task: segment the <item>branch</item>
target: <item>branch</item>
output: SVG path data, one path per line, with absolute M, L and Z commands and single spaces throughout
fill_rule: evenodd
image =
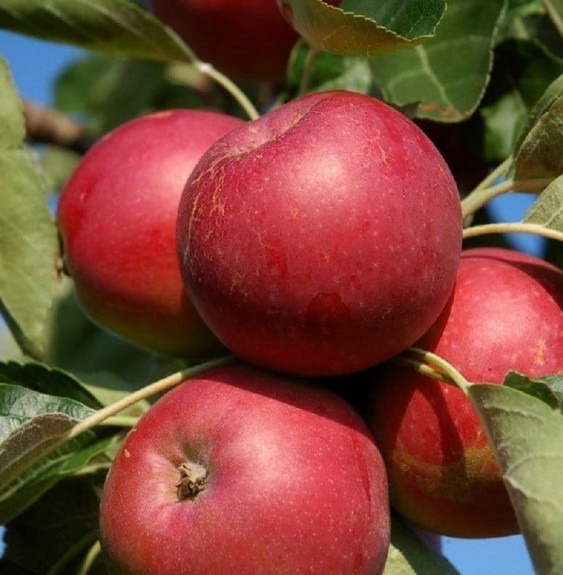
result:
M 34 143 L 46 143 L 55 145 L 78 153 L 83 154 L 94 144 L 95 138 L 88 134 L 86 128 L 62 113 L 51 108 L 43 107 L 28 101 L 24 101 L 23 106 L 27 138 Z

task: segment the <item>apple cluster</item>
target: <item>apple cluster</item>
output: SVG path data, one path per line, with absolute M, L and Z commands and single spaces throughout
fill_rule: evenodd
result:
M 462 251 L 462 217 L 458 189 L 446 162 L 425 134 L 401 113 L 372 97 L 344 91 L 326 91 L 297 98 L 248 123 L 218 112 L 170 110 L 131 120 L 100 140 L 85 156 L 61 193 L 57 214 L 66 270 L 72 277 L 81 306 L 93 320 L 119 336 L 159 354 L 202 360 L 232 353 L 234 362 L 186 381 L 156 402 L 126 437 L 108 474 L 101 503 L 100 524 L 102 548 L 112 572 L 143 574 L 315 573 L 349 575 L 382 573 L 389 547 L 391 507 L 420 529 L 466 538 L 513 534 L 520 530 L 484 432 L 467 398 L 456 388 L 394 363 L 393 359 L 413 344 L 442 356 L 472 382 L 500 383 L 509 369 L 534 377 L 563 370 L 563 273 L 544 261 L 504 249 L 482 248 Z M 357 403 L 335 390 L 359 387 Z

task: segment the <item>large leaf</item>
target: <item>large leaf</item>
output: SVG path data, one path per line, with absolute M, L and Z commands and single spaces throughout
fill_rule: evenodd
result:
M 563 572 L 563 491 L 560 486 L 563 473 L 563 415 L 538 399 L 515 389 L 500 385 L 480 384 L 469 387 L 468 394 L 481 418 L 502 472 L 532 560 L 537 573 L 557 575 Z
M 304 39 L 316 49 L 338 54 L 349 55 L 372 56 L 404 49 L 427 38 L 432 35 L 445 10 L 445 2 L 441 0 L 415 0 L 408 2 L 401 0 L 384 0 L 376 3 L 368 0 L 344 0 L 338 8 L 325 3 L 321 0 L 277 0 L 282 12 Z
M 561 151 L 563 147 L 563 75 L 553 82 L 531 112 L 530 119 L 515 150 L 513 168 L 515 179 L 523 179 L 555 177 L 563 173 L 563 155 Z
M 563 233 L 563 174 L 550 183 L 531 207 L 525 216 L 523 220 L 526 223 L 538 224 L 549 229 L 555 230 Z
M 113 53 L 158 60 L 191 61 L 196 57 L 174 32 L 145 10 L 126 0 L 3 0 L 0 4 L 0 27 L 19 33 L 50 41 L 75 45 L 95 50 L 108 51 Z
M 16 340 L 26 354 L 39 358 L 45 354 L 45 324 L 56 290 L 58 276 L 57 267 L 59 247 L 56 229 L 46 204 L 46 193 L 37 165 L 24 147 L 25 127 L 21 104 L 12 84 L 9 72 L 4 62 L 0 59 L 0 283 L 0 309 Z
M 0 384 L 0 489 L 6 488 L 15 478 L 49 453 L 75 424 L 93 414 L 94 410 L 72 399 L 40 393 L 12 384 Z
M 401 106 L 417 103 L 416 116 L 446 122 L 458 122 L 470 116 L 479 104 L 486 88 L 493 61 L 493 45 L 498 24 L 505 4 L 505 0 L 465 0 L 461 2 L 451 2 L 433 37 L 420 45 L 400 52 L 375 58 L 371 60 L 374 77 L 382 92 L 385 99 Z

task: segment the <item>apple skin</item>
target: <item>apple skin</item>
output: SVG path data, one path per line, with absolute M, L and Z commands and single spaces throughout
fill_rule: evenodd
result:
M 243 123 L 237 118 L 213 112 L 180 109 L 150 114 L 125 123 L 97 142 L 82 159 L 61 193 L 56 218 L 63 247 L 65 267 L 73 279 L 78 299 L 86 314 L 100 326 L 143 348 L 165 355 L 199 357 L 216 355 L 224 349 L 204 324 L 187 297 L 178 266 L 175 243 L 177 207 L 186 179 L 203 153 L 216 139 Z
M 177 238 L 180 267 L 191 299 L 211 330 L 236 355 L 261 367 L 302 376 L 329 376 L 355 372 L 388 359 L 413 343 L 430 327 L 446 304 L 454 283 L 461 249 L 461 216 L 458 192 L 448 167 L 429 139 L 406 117 L 378 100 L 353 92 L 329 91 L 298 98 L 224 136 L 207 151 L 188 180 L 179 205 Z
M 392 506 L 416 526 L 448 536 L 472 538 L 496 537 L 515 534 L 520 531 L 506 490 L 485 433 L 473 408 L 462 392 L 453 386 L 420 375 L 407 367 L 389 365 L 369 371 L 370 387 L 366 418 L 377 440 L 387 465 Z M 458 277 L 450 303 L 435 324 L 415 346 L 435 352 L 457 368 L 465 378 L 474 383 L 501 383 L 508 371 L 513 370 L 534 378 L 563 371 L 563 272 L 537 258 L 501 248 L 475 248 L 462 252 Z
M 373 575 L 383 571 L 389 543 L 390 521 L 386 474 L 379 451 L 361 416 L 338 395 L 304 380 L 292 380 L 240 364 L 210 370 L 170 391 L 151 407 L 127 436 L 118 453 L 107 476 L 102 495 L 100 513 L 101 544 L 111 572 L 122 574 L 185 574 L 195 575 L 274 574 Z M 177 495 L 182 464 L 201 465 L 203 490 L 183 499 Z
M 281 14 L 275 0 L 150 0 L 150 6 L 154 14 L 178 33 L 202 61 L 209 63 L 234 80 L 244 82 L 279 82 L 284 80 L 290 52 L 299 36 Z

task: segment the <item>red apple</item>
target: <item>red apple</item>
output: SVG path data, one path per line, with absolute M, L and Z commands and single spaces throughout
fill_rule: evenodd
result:
M 388 468 L 392 505 L 409 520 L 421 528 L 456 537 L 494 537 L 518 533 L 519 529 L 509 498 L 483 429 L 473 408 L 462 392 L 453 386 L 419 375 L 409 368 L 390 365 L 372 371 L 369 377 L 372 381 L 368 420 L 384 456 Z M 471 382 L 500 383 L 509 370 L 515 370 L 532 378 L 563 371 L 563 272 L 536 258 L 505 249 L 480 248 L 463 251 L 456 285 L 450 303 L 433 327 L 416 345 L 439 355 L 452 364 Z
M 101 501 L 100 520 L 102 549 L 113 572 L 123 574 L 251 575 L 264 573 L 273 574 L 373 575 L 382 572 L 388 548 L 390 524 L 386 476 L 382 459 L 362 418 L 347 402 L 326 389 L 307 382 L 282 378 L 242 364 L 211 370 L 169 392 L 150 409 L 127 436 L 107 476 Z
M 191 110 L 174 110 L 147 115 L 123 124 L 101 140 L 86 154 L 62 191 L 57 210 L 57 222 L 63 245 L 65 266 L 73 279 L 79 301 L 87 314 L 98 324 L 131 342 L 148 349 L 162 354 L 200 357 L 214 354 L 223 348 L 201 320 L 185 293 L 177 262 L 175 244 L 175 229 L 178 204 L 186 179 L 205 150 L 219 137 L 242 124 L 241 120 L 219 113 Z
M 298 35 L 282 16 L 275 0 L 151 0 L 150 5 L 154 14 L 178 33 L 202 61 L 208 62 L 234 80 L 252 82 L 267 81 L 267 82 L 284 80 L 289 55 Z
M 177 237 L 180 267 L 193 303 L 217 337 L 239 357 L 269 369 L 307 376 L 337 375 L 357 371 L 386 360 L 412 344 L 430 327 L 447 302 L 455 279 L 461 246 L 461 213 L 456 186 L 445 162 L 427 137 L 407 118 L 375 98 L 351 92 L 329 91 L 298 98 L 222 137 L 204 155 L 188 181 L 180 202 Z

